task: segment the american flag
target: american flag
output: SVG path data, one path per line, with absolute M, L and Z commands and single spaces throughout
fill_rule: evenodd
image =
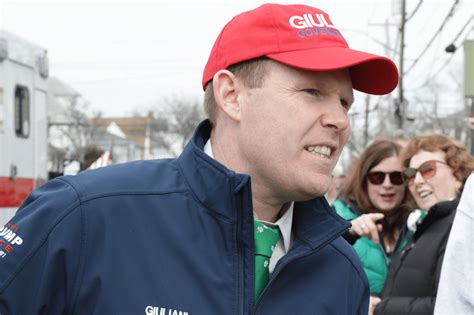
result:
M 112 164 L 112 150 L 110 149 L 106 151 L 99 157 L 99 158 L 90 165 L 88 169 L 94 169 L 107 166 Z

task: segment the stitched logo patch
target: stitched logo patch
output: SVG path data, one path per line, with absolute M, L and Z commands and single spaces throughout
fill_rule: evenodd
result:
M 319 35 L 328 35 L 342 37 L 342 35 L 338 29 L 333 25 L 329 17 L 323 14 L 319 13 L 313 14 L 308 13 L 301 16 L 291 16 L 288 21 L 291 27 L 298 29 L 297 33 L 298 37 L 302 38 L 306 38 Z
M 18 235 L 19 227 L 12 223 L 8 222 L 7 224 L 0 229 L 0 258 L 3 258 L 9 253 L 17 246 L 21 246 L 23 243 L 23 239 Z
M 189 315 L 188 312 L 178 310 L 174 309 L 161 307 L 153 306 L 147 306 L 145 309 L 145 314 L 148 315 Z
M 329 23 L 323 14 L 314 14 L 307 13 L 309 14 L 303 14 L 303 16 L 294 16 L 290 17 L 289 22 L 290 25 L 295 28 L 300 29 L 308 28 L 313 27 L 321 27 L 336 28 L 329 19 Z

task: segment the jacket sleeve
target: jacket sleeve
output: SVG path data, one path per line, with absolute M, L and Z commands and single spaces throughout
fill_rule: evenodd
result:
M 0 314 L 58 314 L 71 313 L 75 289 L 78 285 L 78 273 L 85 240 L 83 218 L 80 209 L 80 203 L 74 190 L 71 186 L 61 179 L 54 179 L 31 193 L 12 219 L 1 228 L 0 233 Z
M 474 308 L 474 270 L 473 266 L 474 258 L 474 235 L 473 231 L 474 223 L 474 175 L 471 175 L 466 183 L 454 220 L 448 241 L 442 268 L 435 309 L 435 314 L 448 314 L 446 313 L 466 314 L 470 313 Z
M 361 297 L 359 300 L 360 302 L 357 313 L 359 315 L 367 315 L 368 313 L 369 304 L 370 296 L 370 292 L 368 283 L 365 279 L 365 281 L 361 283 L 362 289 L 358 292 L 362 292 Z

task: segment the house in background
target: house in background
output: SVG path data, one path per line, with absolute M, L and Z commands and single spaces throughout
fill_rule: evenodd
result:
M 142 144 L 129 137 L 113 122 L 97 125 L 101 118 L 90 118 L 87 113 L 87 102 L 80 93 L 66 83 L 52 76 L 49 81 L 48 94 L 48 170 L 51 178 L 64 173 L 64 167 L 68 165 L 73 161 L 79 161 L 82 169 L 87 168 L 89 161 L 85 158 L 96 151 L 99 156 L 101 151 L 113 150 L 113 163 L 121 163 L 143 158 L 144 148 Z
M 150 111 L 147 116 L 121 117 L 102 117 L 93 119 L 93 123 L 101 129 L 106 130 L 110 133 L 120 138 L 124 138 L 136 144 L 134 147 L 130 147 L 127 159 L 128 161 L 138 159 L 152 159 L 165 157 L 169 157 L 168 151 L 163 148 L 159 140 L 154 135 L 154 131 L 158 122 L 154 119 L 153 115 Z M 116 146 L 114 142 L 114 164 L 115 162 L 115 148 Z
M 113 164 L 122 163 L 142 159 L 143 152 L 144 150 L 143 145 L 133 140 L 129 139 L 115 122 L 111 122 L 106 128 L 98 127 L 94 135 L 93 140 L 94 145 L 104 151 L 111 151 Z

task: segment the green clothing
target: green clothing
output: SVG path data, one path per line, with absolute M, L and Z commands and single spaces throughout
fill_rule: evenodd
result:
M 255 255 L 255 299 L 256 301 L 269 281 L 269 263 L 276 244 L 281 236 L 280 231 L 278 227 L 269 227 L 257 220 L 254 220 Z
M 387 255 L 382 245 L 376 243 L 366 237 L 361 237 L 352 245 L 358 255 L 361 261 L 369 282 L 371 294 L 378 294 L 381 292 L 387 276 L 388 266 L 390 259 Z M 353 210 L 344 202 L 338 199 L 334 201 L 333 206 L 338 214 L 345 219 L 350 221 L 356 218 L 360 215 Z M 398 241 L 396 249 L 397 251 L 404 247 L 407 242 L 407 238 L 403 236 L 403 239 Z

